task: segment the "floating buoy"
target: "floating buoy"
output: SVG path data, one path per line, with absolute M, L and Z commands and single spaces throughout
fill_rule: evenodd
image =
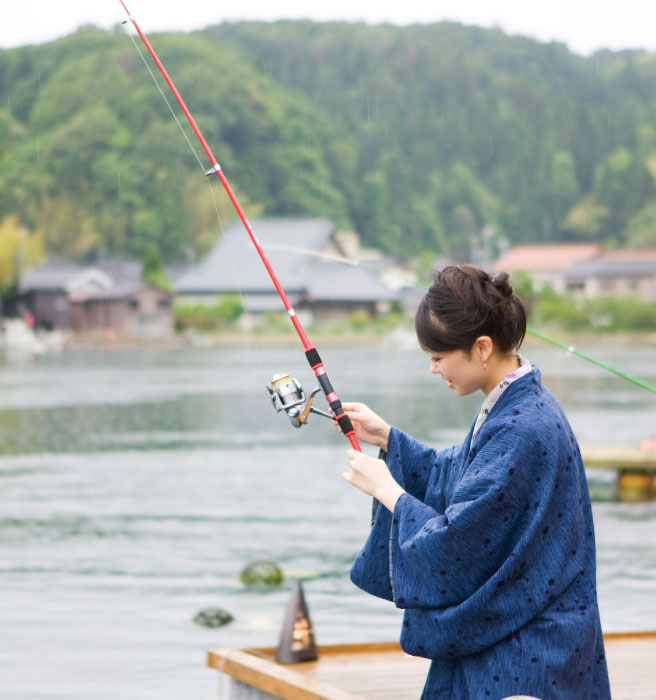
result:
M 212 628 L 222 627 L 233 621 L 233 616 L 225 610 L 218 608 L 210 608 L 199 611 L 193 618 L 193 622 L 201 626 Z
M 654 490 L 654 474 L 647 472 L 640 472 L 620 471 L 617 480 L 617 489 L 619 500 L 623 502 L 645 502 L 651 500 Z
M 244 585 L 251 587 L 259 585 L 271 588 L 276 588 L 280 586 L 284 579 L 284 575 L 281 569 L 273 562 L 269 560 L 256 560 L 247 565 L 239 574 L 239 578 Z

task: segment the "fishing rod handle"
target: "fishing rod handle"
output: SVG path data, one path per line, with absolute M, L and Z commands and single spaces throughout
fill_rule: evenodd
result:
M 306 357 L 324 393 L 341 431 L 349 440 L 353 448 L 358 451 L 362 451 L 355 436 L 355 430 L 350 419 L 343 409 L 341 401 L 334 390 L 326 372 L 325 368 L 318 352 L 314 347 L 310 346 L 305 352 Z

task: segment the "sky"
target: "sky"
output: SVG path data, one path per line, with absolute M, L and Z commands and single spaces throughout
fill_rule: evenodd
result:
M 424 23 L 450 20 L 486 27 L 496 26 L 511 34 L 523 34 L 544 41 L 564 41 L 574 52 L 587 55 L 600 48 L 620 49 L 641 47 L 656 52 L 656 3 L 649 0 L 630 0 L 603 2 L 596 0 L 423 0 L 405 0 L 395 3 L 378 0 L 330 0 L 326 2 L 309 2 L 305 0 L 242 0 L 238 3 L 213 0 L 184 0 L 177 2 L 158 0 L 124 0 L 144 33 L 166 30 L 191 30 L 228 20 L 307 18 L 318 21 L 338 19 L 371 23 L 390 22 L 397 24 Z M 7 3 L 0 20 L 0 47 L 5 48 L 47 41 L 70 33 L 86 23 L 109 28 L 125 19 L 126 14 L 118 0 L 13 0 Z

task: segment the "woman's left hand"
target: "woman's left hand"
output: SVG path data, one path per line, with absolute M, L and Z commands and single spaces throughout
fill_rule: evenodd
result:
M 350 463 L 351 471 L 343 473 L 344 479 L 365 493 L 377 499 L 392 512 L 398 499 L 405 491 L 394 479 L 387 466 L 383 460 L 374 458 L 354 449 L 348 449 L 347 453 Z

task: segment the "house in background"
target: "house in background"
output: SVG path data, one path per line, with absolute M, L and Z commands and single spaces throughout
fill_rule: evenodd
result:
M 559 294 L 568 293 L 585 298 L 616 297 L 633 297 L 646 302 L 656 302 L 656 250 L 626 250 L 604 251 L 599 244 L 527 245 L 516 246 L 493 263 L 494 272 L 504 270 L 510 273 L 523 271 L 532 279 L 534 287 L 537 291 L 547 285 Z
M 574 264 L 591 260 L 601 255 L 603 249 L 599 243 L 574 243 L 572 244 L 518 245 L 514 247 L 494 261 L 492 268 L 493 272 L 505 271 L 509 273 L 524 272 L 531 278 L 535 290 L 538 291 L 547 286 L 560 295 L 565 293 L 567 284 L 564 272 Z
M 577 263 L 564 271 L 567 292 L 586 298 L 611 297 L 634 297 L 646 302 L 656 302 L 656 250 L 623 250 L 606 252 L 594 259 Z
M 115 283 L 107 274 L 92 266 L 83 267 L 63 259 L 52 259 L 42 266 L 25 272 L 20 279 L 18 293 L 14 296 L 3 300 L 3 314 L 8 317 L 23 317 L 30 315 L 33 319 L 35 328 L 45 330 L 71 330 L 70 295 L 76 292 L 100 290 L 110 288 Z
M 320 321 L 341 319 L 350 313 L 360 310 L 374 315 L 386 311 L 399 296 L 398 292 L 385 285 L 373 271 L 339 262 L 345 252 L 340 245 L 340 234 L 336 235 L 334 224 L 326 218 L 267 219 L 253 222 L 253 229 L 264 252 L 290 301 L 305 325 L 315 319 Z M 190 268 L 174 282 L 180 303 L 194 304 L 203 303 L 214 304 L 223 295 L 240 294 L 248 315 L 253 321 L 267 313 L 284 311 L 282 303 L 260 258 L 242 224 L 238 222 L 228 226 L 221 238 L 203 261 Z M 353 238 L 341 236 L 341 245 L 349 244 L 348 253 L 353 253 Z
M 143 281 L 125 283 L 101 290 L 79 290 L 70 296 L 71 318 L 71 329 L 78 334 L 112 339 L 119 338 L 160 339 L 174 336 L 174 321 L 172 311 L 173 294 L 161 290 Z
M 60 259 L 52 259 L 42 266 L 26 272 L 20 279 L 18 295 L 3 300 L 3 314 L 8 317 L 24 318 L 31 317 L 35 330 L 57 330 L 108 338 L 127 338 L 142 339 L 165 338 L 174 334 L 174 322 L 172 308 L 172 295 L 140 280 L 141 264 L 135 261 L 107 261 L 85 267 Z

